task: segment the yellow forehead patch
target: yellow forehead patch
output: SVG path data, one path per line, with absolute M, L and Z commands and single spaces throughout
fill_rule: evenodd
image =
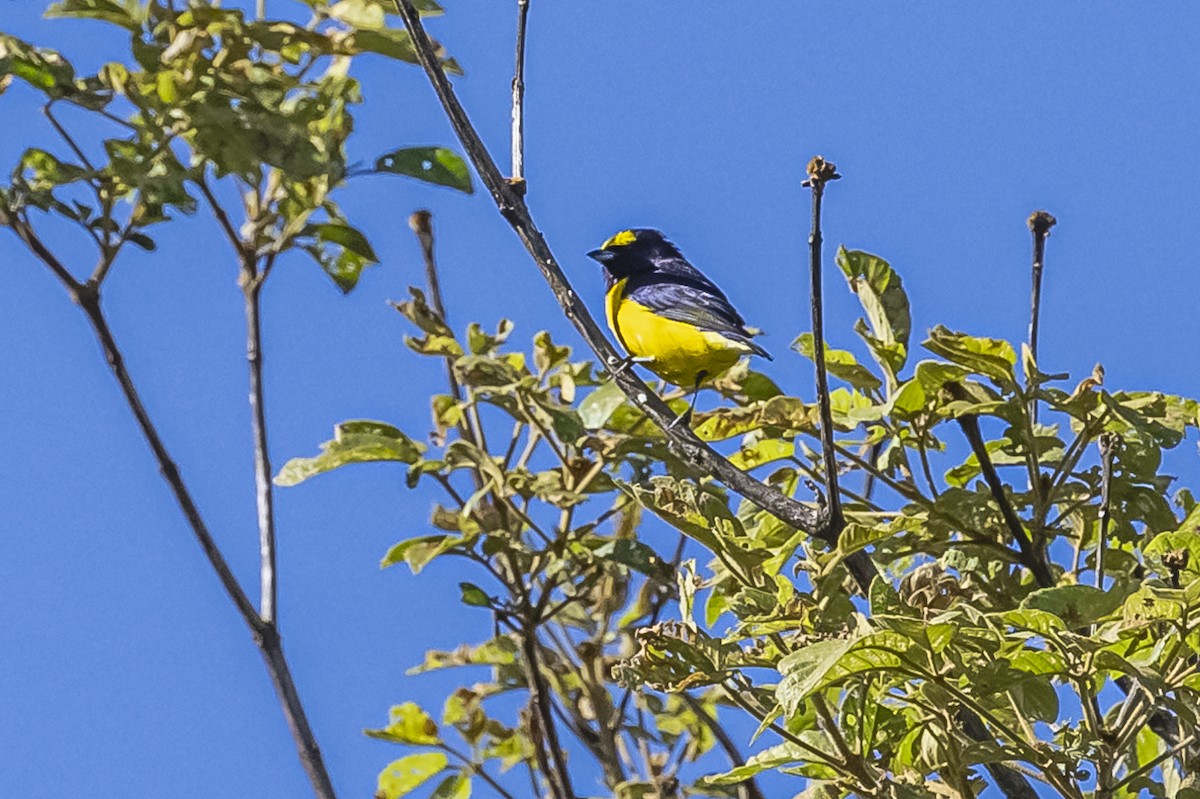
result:
M 625 230 L 616 234 L 603 243 L 601 248 L 606 250 L 611 248 L 629 245 L 636 241 L 636 234 L 631 230 Z

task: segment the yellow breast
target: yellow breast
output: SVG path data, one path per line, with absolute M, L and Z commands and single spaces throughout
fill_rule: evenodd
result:
M 642 305 L 624 297 L 627 279 L 622 279 L 610 289 L 606 297 L 606 316 L 609 326 L 628 353 L 635 357 L 652 359 L 644 365 L 668 382 L 687 388 L 694 387 L 701 372 L 708 378 L 716 377 L 734 365 L 740 357 L 750 351 L 747 345 L 712 331 L 706 331 L 689 324 L 664 318 Z

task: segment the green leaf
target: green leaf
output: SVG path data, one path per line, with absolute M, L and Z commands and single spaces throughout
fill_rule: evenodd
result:
M 992 378 L 1004 386 L 1016 386 L 1015 376 L 1016 352 L 1008 342 L 996 339 L 970 336 L 966 334 L 951 331 L 940 325 L 930 331 L 929 337 L 923 345 L 932 352 L 975 373 Z
M 465 770 L 461 770 L 456 773 L 446 777 L 436 786 L 431 794 L 429 799 L 470 799 L 472 788 L 472 781 L 470 775 Z
M 831 349 L 826 344 L 825 355 L 827 369 L 830 374 L 850 384 L 859 390 L 872 391 L 880 389 L 883 384 L 881 380 L 859 363 L 853 354 L 846 350 Z M 793 343 L 791 347 L 805 357 L 813 360 L 815 356 L 815 347 L 812 333 L 803 333 Z
M 889 671 L 905 667 L 905 654 L 918 644 L 906 635 L 892 631 L 880 631 L 854 639 L 837 639 L 815 643 L 791 653 L 780 661 L 779 670 L 783 677 L 776 690 L 776 698 L 789 715 L 796 713 L 803 701 L 818 690 L 854 675 L 874 671 Z
M 633 538 L 619 538 L 606 543 L 593 552 L 596 556 L 630 568 L 657 579 L 673 579 L 670 569 L 665 561 L 647 544 Z
M 136 0 L 125 0 L 125 2 L 114 2 L 110 0 L 65 0 L 48 6 L 44 16 L 51 18 L 55 17 L 97 19 L 115 24 L 135 32 L 140 30 L 147 13 Z
M 419 574 L 427 564 L 466 539 L 448 534 L 437 534 L 408 539 L 392 546 L 381 561 L 381 568 L 387 568 L 402 562 L 407 564 L 414 575 Z
M 36 47 L 13 37 L 0 33 L 0 92 L 6 84 L 8 76 L 17 77 L 52 98 L 59 98 L 75 90 L 74 80 L 75 76 L 73 67 L 55 51 Z
M 408 702 L 401 705 L 393 706 L 389 714 L 389 723 L 385 728 L 364 730 L 365 734 L 374 738 L 400 744 L 425 746 L 438 745 L 441 741 L 436 722 L 415 703 Z
M 771 438 L 766 438 L 751 444 L 745 445 L 729 457 L 730 462 L 742 470 L 750 470 L 778 460 L 790 458 L 794 455 L 795 447 L 794 442 Z
M 1172 532 L 1161 533 L 1154 537 L 1146 547 L 1143 553 L 1159 574 L 1169 578 L 1172 571 L 1164 561 L 1164 556 L 1175 556 L 1174 561 L 1181 565 L 1178 570 L 1186 573 L 1193 577 L 1200 572 L 1200 533 L 1194 527 L 1200 519 L 1200 513 L 1194 511 L 1184 521 L 1179 530 Z
M 615 411 L 626 401 L 626 396 L 616 382 L 610 380 L 587 395 L 580 403 L 578 412 L 585 428 L 589 430 L 597 430 L 603 428 Z
M 765 771 L 777 769 L 778 767 L 799 761 L 811 760 L 811 755 L 792 742 L 785 742 L 771 747 L 748 758 L 744 764 L 722 773 L 707 776 L 700 779 L 697 784 L 698 789 L 716 786 L 730 786 L 739 784 Z
M 863 324 L 856 325 L 856 329 L 867 343 L 876 359 L 890 372 L 893 382 L 906 361 L 911 325 L 909 301 L 900 277 L 884 259 L 866 252 L 839 247 L 835 260 L 862 304 L 870 326 L 869 332 Z
M 338 245 L 372 263 L 378 263 L 378 258 L 364 234 L 355 228 L 343 223 L 323 223 L 310 225 L 306 232 L 321 241 Z
M 438 147 L 417 147 L 396 150 L 381 156 L 375 162 L 375 172 L 397 174 L 415 178 L 426 182 L 453 188 L 468 194 L 473 193 L 473 185 L 467 164 L 458 154 L 448 148 Z
M 342 423 L 335 426 L 334 439 L 321 445 L 322 453 L 312 458 L 295 458 L 288 461 L 274 479 L 275 484 L 281 486 L 294 486 L 312 477 L 352 463 L 387 461 L 411 464 L 416 462 L 424 450 L 423 446 L 411 440 L 397 428 L 385 423 L 367 420 L 357 420 Z
M 363 269 L 379 261 L 364 234 L 343 222 L 337 222 L 310 224 L 305 228 L 304 235 L 311 237 L 316 242 L 303 247 L 346 294 L 356 287 Z
M 460 582 L 459 586 L 461 594 L 461 601 L 465 604 L 470 606 L 485 607 L 492 607 L 492 601 L 486 593 L 480 587 L 468 582 Z
M 1124 596 L 1117 592 L 1106 592 L 1092 586 L 1082 585 L 1064 585 L 1033 591 L 1022 603 L 1022 607 L 1045 611 L 1059 617 L 1070 628 L 1078 628 L 1092 623 L 1114 612 L 1122 603 Z
M 406 795 L 432 777 L 444 770 L 448 763 L 447 756 L 440 751 L 409 755 L 390 763 L 379 775 L 377 785 L 377 798 L 382 799 L 396 799 Z

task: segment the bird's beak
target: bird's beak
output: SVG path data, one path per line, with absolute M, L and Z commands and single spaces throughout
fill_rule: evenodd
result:
M 614 258 L 614 253 L 612 251 L 604 249 L 596 249 L 587 253 L 587 256 L 603 264 Z

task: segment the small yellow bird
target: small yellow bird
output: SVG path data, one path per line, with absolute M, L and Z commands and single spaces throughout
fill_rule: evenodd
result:
M 751 340 L 757 331 L 751 331 L 723 292 L 685 259 L 676 246 L 654 229 L 632 229 L 621 231 L 587 254 L 604 266 L 606 285 L 606 316 L 609 327 L 634 362 L 642 363 L 662 379 L 693 391 L 692 407 L 702 381 L 717 377 L 735 364 L 743 355 L 756 354 L 771 360 L 770 353 Z M 689 421 L 692 408 L 675 421 Z

